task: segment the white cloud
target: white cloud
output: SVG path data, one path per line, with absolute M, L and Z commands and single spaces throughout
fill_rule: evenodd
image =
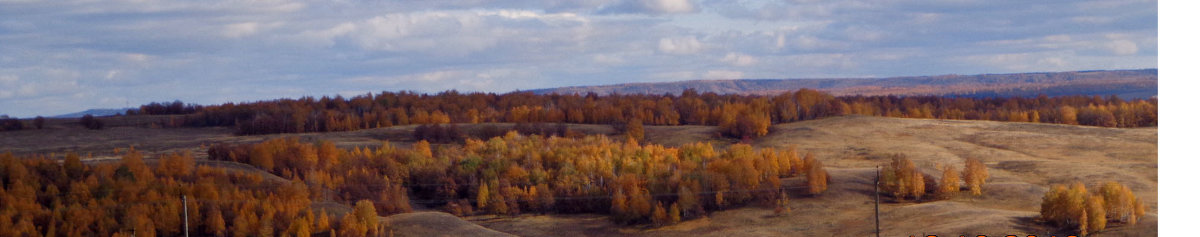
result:
M 672 72 L 660 72 L 649 75 L 649 77 L 660 81 L 666 81 L 687 80 L 691 80 L 696 79 L 695 73 L 690 71 L 674 71 Z
M 224 31 L 222 33 L 223 36 L 229 38 L 238 38 L 253 34 L 258 31 L 259 25 L 257 22 L 243 22 L 239 23 L 227 24 Z
M 791 64 L 794 66 L 810 68 L 826 68 L 849 69 L 857 66 L 857 64 L 851 55 L 836 53 L 830 54 L 807 54 L 791 56 L 788 58 L 795 64 Z
M 720 61 L 733 65 L 738 66 L 750 66 L 755 64 L 759 61 L 755 57 L 748 55 L 730 52 L 725 55 Z
M 1119 55 L 1130 55 L 1138 53 L 1138 48 L 1137 44 L 1131 41 L 1127 40 L 1115 40 L 1110 42 L 1106 45 L 1109 50 L 1114 54 Z
M 544 14 L 531 11 L 515 10 L 452 10 L 444 11 L 400 12 L 375 16 L 364 20 L 339 23 L 327 29 L 306 31 L 299 36 L 315 42 L 330 45 L 341 39 L 365 50 L 399 52 L 415 52 L 441 56 L 461 57 L 473 53 L 489 50 L 506 43 L 524 43 L 537 44 L 545 41 L 568 42 L 588 33 L 587 19 L 571 13 Z
M 744 79 L 744 73 L 739 71 L 719 70 L 710 70 L 706 72 L 701 76 L 705 79 Z
M 621 0 L 607 4 L 600 8 L 599 12 L 604 13 L 610 13 L 623 14 L 632 13 L 653 15 L 693 13 L 701 10 L 690 0 Z
M 592 61 L 599 64 L 612 65 L 617 65 L 627 63 L 622 57 L 616 55 L 602 54 L 597 54 L 592 57 Z
M 651 10 L 662 13 L 686 13 L 695 11 L 696 9 L 689 0 L 640 0 L 641 5 Z
M 685 37 L 662 38 L 659 40 L 658 49 L 662 52 L 672 54 L 693 54 L 698 53 L 703 49 L 704 45 L 693 36 L 687 36 Z

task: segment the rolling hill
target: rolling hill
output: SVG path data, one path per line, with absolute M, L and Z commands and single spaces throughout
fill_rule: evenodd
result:
M 783 92 L 805 88 L 825 91 L 837 96 L 866 95 L 951 95 L 975 97 L 1017 96 L 1030 97 L 1044 94 L 1049 96 L 1068 95 L 1117 95 L 1123 98 L 1149 98 L 1157 96 L 1157 69 L 1130 70 L 1053 72 L 1000 74 L 920 76 L 880 78 L 802 79 L 699 80 L 658 83 L 638 83 L 592 86 L 583 86 L 541 89 L 531 91 L 540 94 L 558 93 L 563 94 L 594 92 L 600 94 L 618 93 L 623 94 L 659 94 L 670 93 L 678 95 L 688 88 L 694 88 L 700 93 L 774 95 Z

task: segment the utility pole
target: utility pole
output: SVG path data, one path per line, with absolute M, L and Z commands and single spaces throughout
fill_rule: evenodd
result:
M 184 229 L 185 237 L 186 237 L 190 236 L 189 235 L 188 219 L 187 218 L 188 208 L 186 198 L 186 194 L 182 195 L 183 206 L 184 208 L 183 216 L 185 231 Z
M 874 188 L 875 190 L 875 228 L 876 236 L 878 237 L 881 235 L 880 232 L 879 206 L 879 191 L 880 173 L 881 168 L 877 165 L 877 170 Z

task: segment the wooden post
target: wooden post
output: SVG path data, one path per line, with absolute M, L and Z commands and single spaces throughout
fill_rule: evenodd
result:
M 880 172 L 881 167 L 877 166 L 877 170 L 875 182 L 875 220 L 875 228 L 876 236 L 879 237 L 881 234 L 880 228 L 879 209 L 879 192 Z
M 185 237 L 189 237 L 188 224 L 188 220 L 187 218 L 188 210 L 186 198 L 186 195 L 182 195 L 183 204 L 184 208 L 183 216 L 184 224 L 184 229 Z

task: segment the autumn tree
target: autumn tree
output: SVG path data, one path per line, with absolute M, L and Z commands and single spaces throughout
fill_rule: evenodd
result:
M 810 155 L 804 161 L 805 163 L 807 183 L 810 194 L 819 194 L 828 189 L 828 176 L 827 172 L 820 161 L 814 158 Z
M 625 132 L 625 136 L 629 139 L 640 142 L 644 140 L 644 130 L 641 119 L 635 119 L 630 120 L 626 125 Z
M 1144 208 L 1144 204 L 1133 194 L 1132 190 L 1125 186 L 1113 181 L 1109 181 L 1104 183 L 1098 191 L 1103 200 L 1105 213 L 1117 221 L 1126 222 L 1132 224 L 1136 224 L 1139 218 L 1144 215 L 1144 211 L 1137 211 Z
M 1115 182 L 1105 182 L 1097 192 L 1089 194 L 1086 187 L 1081 182 L 1075 182 L 1069 189 L 1062 185 L 1055 185 L 1044 195 L 1041 207 L 1041 219 L 1060 228 L 1075 230 L 1081 235 L 1085 235 L 1090 232 L 1095 232 L 1105 229 L 1112 223 L 1121 223 L 1136 224 L 1136 219 L 1142 216 L 1145 212 L 1137 212 L 1138 208 L 1143 205 L 1131 192 L 1126 192 L 1127 188 Z
M 681 212 L 678 203 L 672 203 L 668 212 L 669 219 L 671 224 L 679 223 L 681 220 Z
M 1091 195 L 1086 199 L 1085 203 L 1087 215 L 1087 226 L 1089 232 L 1094 232 L 1102 230 L 1106 227 L 1107 221 L 1104 205 L 1104 198 L 1098 195 Z
M 375 204 L 369 200 L 361 200 L 356 203 L 353 211 L 353 215 L 355 219 L 367 227 L 368 230 L 373 230 L 377 228 L 379 223 L 378 220 L 378 215 L 376 212 Z
M 924 174 L 917 169 L 914 163 L 902 154 L 892 155 L 892 160 L 888 165 L 883 168 L 881 180 L 882 191 L 900 199 L 908 198 L 919 199 L 924 196 L 925 187 Z
M 667 213 L 664 206 L 663 206 L 662 202 L 657 202 L 653 209 L 653 212 L 651 216 L 652 223 L 656 226 L 664 226 L 671 223 L 671 220 Z
M 205 223 L 205 233 L 215 236 L 221 236 L 225 235 L 226 227 L 225 219 L 220 209 L 216 206 L 211 206 L 206 214 Z
M 489 193 L 489 188 L 485 182 L 481 182 L 478 188 L 476 198 L 476 207 L 480 209 L 487 208 L 490 194 Z
M 960 189 L 960 176 L 959 172 L 952 167 L 948 165 L 941 167 L 943 172 L 941 179 L 939 184 L 938 191 L 939 196 L 946 197 L 952 197 L 958 193 Z
M 968 158 L 963 172 L 962 173 L 963 178 L 967 185 L 972 195 L 978 196 L 982 195 L 982 187 L 989 175 L 988 174 L 987 168 L 978 158 Z

